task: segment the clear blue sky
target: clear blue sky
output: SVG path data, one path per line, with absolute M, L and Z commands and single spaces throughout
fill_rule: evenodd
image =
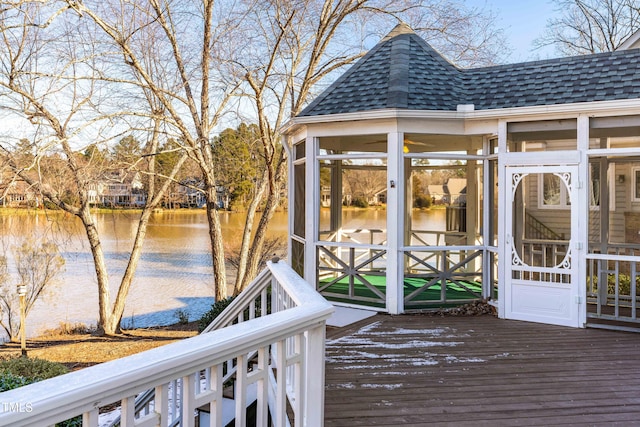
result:
M 532 41 L 542 34 L 548 19 L 557 15 L 555 2 L 551 0 L 462 0 L 466 5 L 481 7 L 494 11 L 498 18 L 498 25 L 504 29 L 508 40 L 514 50 L 508 62 L 517 62 L 554 57 L 553 49 L 533 50 Z

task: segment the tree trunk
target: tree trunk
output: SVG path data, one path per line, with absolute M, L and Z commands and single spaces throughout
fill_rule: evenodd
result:
M 255 235 L 247 256 L 247 264 L 246 271 L 240 283 L 236 285 L 234 292 L 240 292 L 245 289 L 256 276 L 257 276 L 262 252 L 268 226 L 275 212 L 278 205 L 280 184 L 283 177 L 284 167 L 284 153 L 281 151 L 274 172 L 270 177 L 270 181 L 268 187 L 268 193 L 265 208 L 261 215 L 259 223 L 255 231 Z
M 265 175 L 261 181 L 248 208 L 245 220 L 245 227 L 243 231 L 241 245 L 239 251 L 239 257 L 238 268 L 233 295 L 238 295 L 246 287 L 245 282 L 245 278 L 247 275 L 248 260 L 251 246 L 251 240 L 257 209 L 263 197 L 268 185 L 268 180 Z
M 117 333 L 121 333 L 121 322 L 125 307 L 126 299 L 137 268 L 138 263 L 142 253 L 143 245 L 146 235 L 148 223 L 152 212 L 152 208 L 145 208 L 142 213 L 139 221 L 137 230 L 127 267 L 123 276 L 109 320 L 108 330 L 113 330 Z
M 216 190 L 215 185 L 210 185 L 208 182 L 206 190 L 207 194 L 206 210 L 211 246 L 212 263 L 214 276 L 215 296 L 215 300 L 220 301 L 226 299 L 228 295 L 227 291 L 225 259 L 224 254 L 224 245 L 220 222 L 216 204 Z
M 98 288 L 98 293 L 99 315 L 97 327 L 97 333 L 100 335 L 112 335 L 117 333 L 116 329 L 111 327 L 113 324 L 111 312 L 111 303 L 109 281 L 105 258 L 99 235 L 94 221 L 89 210 L 88 205 L 82 208 L 79 216 L 85 229 L 89 243 L 94 263 Z

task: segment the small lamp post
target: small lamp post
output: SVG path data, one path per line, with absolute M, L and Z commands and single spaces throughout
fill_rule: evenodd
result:
M 26 318 L 26 302 L 25 300 L 27 292 L 27 286 L 21 283 L 17 287 L 19 297 L 20 309 L 20 325 L 21 347 L 21 353 L 23 357 L 27 357 L 26 340 L 25 326 Z

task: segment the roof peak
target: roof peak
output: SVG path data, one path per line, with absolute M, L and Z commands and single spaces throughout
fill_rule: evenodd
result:
M 380 42 L 381 43 L 388 40 L 400 35 L 407 34 L 416 34 L 410 26 L 404 22 L 400 21 Z

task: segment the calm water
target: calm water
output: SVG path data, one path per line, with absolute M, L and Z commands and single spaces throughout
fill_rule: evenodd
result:
M 123 320 L 123 327 L 140 327 L 175 323 L 177 319 L 176 310 L 185 310 L 194 321 L 213 304 L 212 271 L 206 218 L 203 211 L 166 211 L 152 216 L 144 246 L 144 252 L 128 297 Z M 96 278 L 85 234 L 78 219 L 67 214 L 26 211 L 17 213 L 0 210 L 0 251 L 11 257 L 10 247 L 25 236 L 47 236 L 57 242 L 66 261 L 65 269 L 47 295 L 39 300 L 27 319 L 27 332 L 32 336 L 47 328 L 57 327 L 60 322 L 95 324 L 98 308 Z M 95 214 L 107 259 L 113 298 L 125 268 L 136 227 L 137 215 L 123 212 Z M 386 210 L 362 210 L 358 211 L 345 211 L 345 226 L 356 228 L 385 228 Z M 238 244 L 244 218 L 240 213 L 222 213 L 221 219 L 226 241 L 230 244 Z M 269 231 L 271 235 L 287 237 L 287 212 L 278 212 L 275 216 Z M 442 223 L 443 211 L 414 212 L 414 222 Z
M 192 320 L 199 318 L 213 303 L 212 271 L 206 218 L 203 211 L 177 211 L 154 214 L 149 226 L 142 257 L 128 297 L 123 320 L 123 327 L 136 327 L 174 323 L 177 321 L 176 310 L 186 310 Z M 7 256 L 11 257 L 10 247 L 24 236 L 47 236 L 57 242 L 66 261 L 65 269 L 47 295 L 39 300 L 27 319 L 28 335 L 34 335 L 46 328 L 56 327 L 61 322 L 80 322 L 95 325 L 98 309 L 97 288 L 91 255 L 82 226 L 75 217 L 59 213 L 49 214 L 26 212 L 6 214 L 0 210 L 0 227 L 3 247 Z M 106 255 L 113 299 L 125 268 L 136 227 L 137 215 L 120 212 L 95 214 Z M 221 219 L 227 242 L 235 243 L 243 227 L 243 214 L 223 213 Z M 287 224 L 286 213 L 277 213 L 270 229 L 271 234 L 286 237 Z

